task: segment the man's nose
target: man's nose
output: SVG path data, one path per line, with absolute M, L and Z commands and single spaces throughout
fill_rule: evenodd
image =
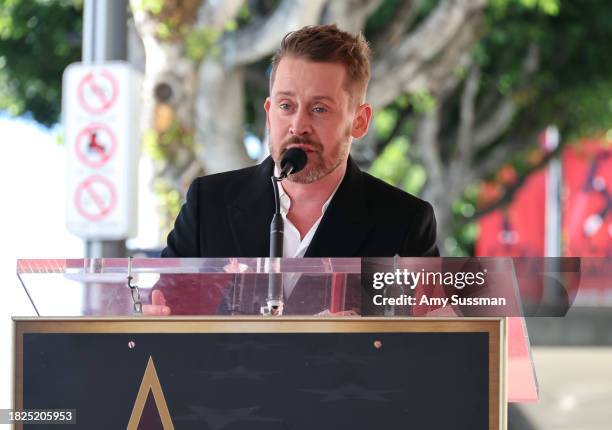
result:
M 299 107 L 293 116 L 290 131 L 291 135 L 301 136 L 311 134 L 312 130 L 310 118 L 310 112 L 305 108 Z

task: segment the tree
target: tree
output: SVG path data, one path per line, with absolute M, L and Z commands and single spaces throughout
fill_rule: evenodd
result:
M 353 145 L 353 155 L 360 165 L 389 181 L 431 200 L 436 207 L 441 239 L 464 236 L 474 218 L 506 202 L 529 172 L 545 163 L 547 158 L 533 155 L 527 145 L 545 124 L 556 123 L 566 137 L 577 136 L 609 125 L 612 84 L 606 75 L 611 59 L 603 54 L 609 45 L 612 8 L 605 0 L 400 0 L 234 0 L 218 2 L 199 0 L 130 0 L 132 19 L 144 46 L 145 147 L 156 163 L 156 190 L 162 200 L 166 229 L 175 217 L 185 188 L 195 176 L 240 167 L 252 163 L 243 145 L 246 132 L 266 139 L 262 103 L 268 92 L 269 60 L 284 34 L 303 25 L 334 22 L 351 32 L 364 31 L 373 48 L 372 79 L 368 94 L 376 113 L 370 134 Z M 0 26 L 2 106 L 17 114 L 28 110 L 37 120 L 51 124 L 59 114 L 59 85 L 62 69 L 80 53 L 80 2 L 2 0 Z M 475 208 L 478 183 L 484 178 L 491 178 L 509 159 L 513 161 L 519 177 L 498 200 L 485 208 Z M 50 52 L 56 48 L 60 51 L 46 64 L 29 52 Z M 73 35 L 56 41 L 56 35 Z
M 229 1 L 223 2 L 132 0 L 131 4 L 137 29 L 143 40 L 146 54 L 145 94 L 149 116 L 148 147 L 159 155 L 157 176 L 161 182 L 160 190 L 183 189 L 197 175 L 242 167 L 250 162 L 243 143 L 246 122 L 254 131 L 262 133 L 261 103 L 267 90 L 267 63 L 285 34 L 304 25 L 334 22 L 346 30 L 357 32 L 365 27 L 370 16 L 383 7 L 395 13 L 388 26 L 379 25 L 372 68 L 372 79 L 368 96 L 376 109 L 380 109 L 404 92 L 424 90 L 439 87 L 448 73 L 452 73 L 464 55 L 479 38 L 478 28 L 483 20 L 486 0 L 425 1 L 335 0 Z M 176 203 L 165 218 L 172 221 L 178 208 Z M 407 24 L 412 21 L 416 24 L 408 31 Z M 178 195 L 173 195 L 172 202 L 178 203 Z
M 81 59 L 82 1 L 54 0 L 0 0 L 0 110 L 5 110 L 16 116 L 28 113 L 37 121 L 49 127 L 58 121 L 61 106 L 61 76 L 67 65 Z
M 511 1 L 493 3 L 487 12 L 485 32 L 474 49 L 466 54 L 464 63 L 443 84 L 412 100 L 399 99 L 387 108 L 387 127 L 372 145 L 381 156 L 374 170 L 385 173 L 391 182 L 408 184 L 434 203 L 439 224 L 440 239 L 466 237 L 473 240 L 475 230 L 470 223 L 485 214 L 508 203 L 529 174 L 543 166 L 563 148 L 545 156 L 537 152 L 537 135 L 547 125 L 556 124 L 561 130 L 565 143 L 576 137 L 601 132 L 612 125 L 612 80 L 606 72 L 611 66 L 609 57 L 601 55 L 608 40 L 612 40 L 612 29 L 609 25 L 612 14 L 612 7 L 606 2 L 549 1 L 545 2 Z M 498 200 L 476 209 L 477 187 L 481 180 L 504 175 L 511 170 L 501 168 L 508 163 L 513 164 L 513 178 L 500 178 L 502 191 Z M 458 248 L 452 240 L 444 251 L 448 253 L 469 253 L 469 249 Z M 383 164 L 396 164 L 396 170 L 383 169 Z M 427 172 L 426 181 L 423 174 L 415 176 L 414 171 L 420 172 L 419 167 Z M 411 160 L 400 163 L 391 159 L 399 157 Z

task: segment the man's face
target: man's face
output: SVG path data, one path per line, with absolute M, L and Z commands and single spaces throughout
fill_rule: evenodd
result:
M 284 57 L 278 65 L 270 96 L 265 103 L 267 127 L 269 131 L 269 150 L 277 165 L 286 150 L 292 147 L 300 147 L 307 153 L 308 163 L 302 171 L 289 177 L 291 181 L 301 183 L 312 183 L 326 176 L 347 160 L 353 138 L 361 137 L 366 133 L 371 115 L 371 106 L 352 103 L 345 87 L 346 71 L 342 64 L 314 62 L 298 58 Z

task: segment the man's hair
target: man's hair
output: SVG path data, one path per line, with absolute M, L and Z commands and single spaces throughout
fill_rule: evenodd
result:
M 284 56 L 304 59 L 315 62 L 340 63 L 344 66 L 347 73 L 347 81 L 345 87 L 352 101 L 362 101 L 365 95 L 370 77 L 370 64 L 369 60 L 370 50 L 367 42 L 361 33 L 355 36 L 338 28 L 335 24 L 329 25 L 307 26 L 286 34 L 282 40 L 280 48 L 273 57 L 270 81 L 270 93 L 273 85 L 278 65 Z

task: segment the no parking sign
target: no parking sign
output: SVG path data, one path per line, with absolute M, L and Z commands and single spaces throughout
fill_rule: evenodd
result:
M 124 239 L 136 234 L 137 206 L 136 198 L 139 133 L 140 78 L 126 62 L 115 61 L 101 64 L 89 65 L 77 63 L 71 65 L 65 70 L 63 80 L 63 113 L 66 144 L 68 148 L 68 178 L 67 229 L 83 239 L 108 240 Z

